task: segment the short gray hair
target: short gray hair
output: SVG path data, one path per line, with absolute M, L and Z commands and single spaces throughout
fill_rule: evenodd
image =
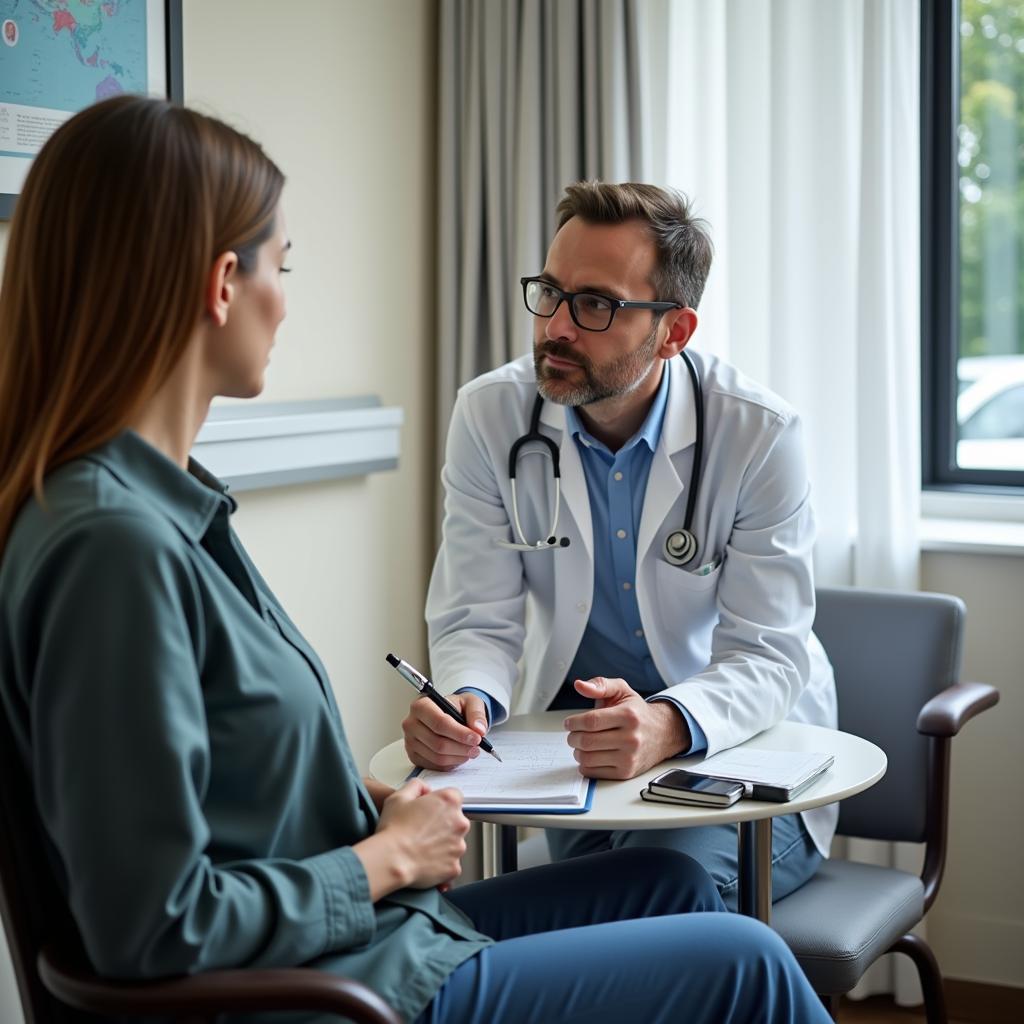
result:
M 651 282 L 658 300 L 678 302 L 688 307 L 697 308 L 711 267 L 713 248 L 706 222 L 692 215 L 690 199 L 681 191 L 640 183 L 614 184 L 592 180 L 578 182 L 567 187 L 556 209 L 559 230 L 573 217 L 595 224 L 616 224 L 638 219 L 646 224 L 656 248 L 657 261 Z

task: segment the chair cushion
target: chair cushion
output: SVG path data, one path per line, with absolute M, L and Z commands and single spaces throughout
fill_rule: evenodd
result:
M 783 937 L 794 953 L 814 989 L 821 994 L 845 993 L 853 988 L 865 970 L 899 938 L 911 930 L 923 917 L 923 884 L 917 876 L 895 869 L 839 860 L 828 860 L 823 863 L 814 877 L 798 890 L 773 905 L 772 926 Z

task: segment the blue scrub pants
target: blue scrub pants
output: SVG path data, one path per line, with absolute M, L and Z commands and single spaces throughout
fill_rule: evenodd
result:
M 621 1024 L 630 1020 L 647 1024 L 726 1024 L 743 1021 L 827 1024 L 829 1017 L 782 940 L 760 922 L 727 913 L 709 876 L 693 860 L 666 849 L 623 849 L 514 873 L 455 889 L 448 897 L 472 919 L 477 929 L 499 941 L 456 968 L 416 1024 Z
M 552 859 L 558 861 L 607 850 L 644 847 L 676 850 L 693 858 L 711 875 L 727 908 L 734 911 L 737 907 L 738 879 L 738 852 L 736 824 L 679 829 L 629 830 L 610 831 L 548 829 L 546 835 Z M 823 859 L 797 815 L 785 815 L 772 820 L 772 901 L 780 899 L 797 889 L 812 877 Z

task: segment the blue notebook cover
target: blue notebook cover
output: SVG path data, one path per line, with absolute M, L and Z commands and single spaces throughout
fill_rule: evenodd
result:
M 466 803 L 462 806 L 464 811 L 480 813 L 539 814 L 566 815 L 574 815 L 586 813 L 592 808 L 593 798 L 597 780 L 591 778 L 588 782 L 586 797 L 582 807 L 549 806 L 539 806 L 523 804 L 491 806 L 487 805 Z M 419 774 L 423 769 L 415 768 L 406 779 L 411 779 Z

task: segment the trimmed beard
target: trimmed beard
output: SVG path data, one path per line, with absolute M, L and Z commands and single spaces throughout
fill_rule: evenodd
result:
M 595 367 L 593 363 L 567 343 L 548 341 L 534 347 L 534 361 L 538 390 L 544 399 L 559 404 L 576 407 L 589 405 L 611 398 L 622 397 L 636 390 L 650 372 L 658 346 L 657 333 L 660 322 L 659 317 L 646 339 L 636 350 L 615 359 L 600 368 Z M 577 384 L 568 385 L 566 372 L 544 366 L 541 359 L 546 353 L 576 363 L 583 374 L 583 380 Z

